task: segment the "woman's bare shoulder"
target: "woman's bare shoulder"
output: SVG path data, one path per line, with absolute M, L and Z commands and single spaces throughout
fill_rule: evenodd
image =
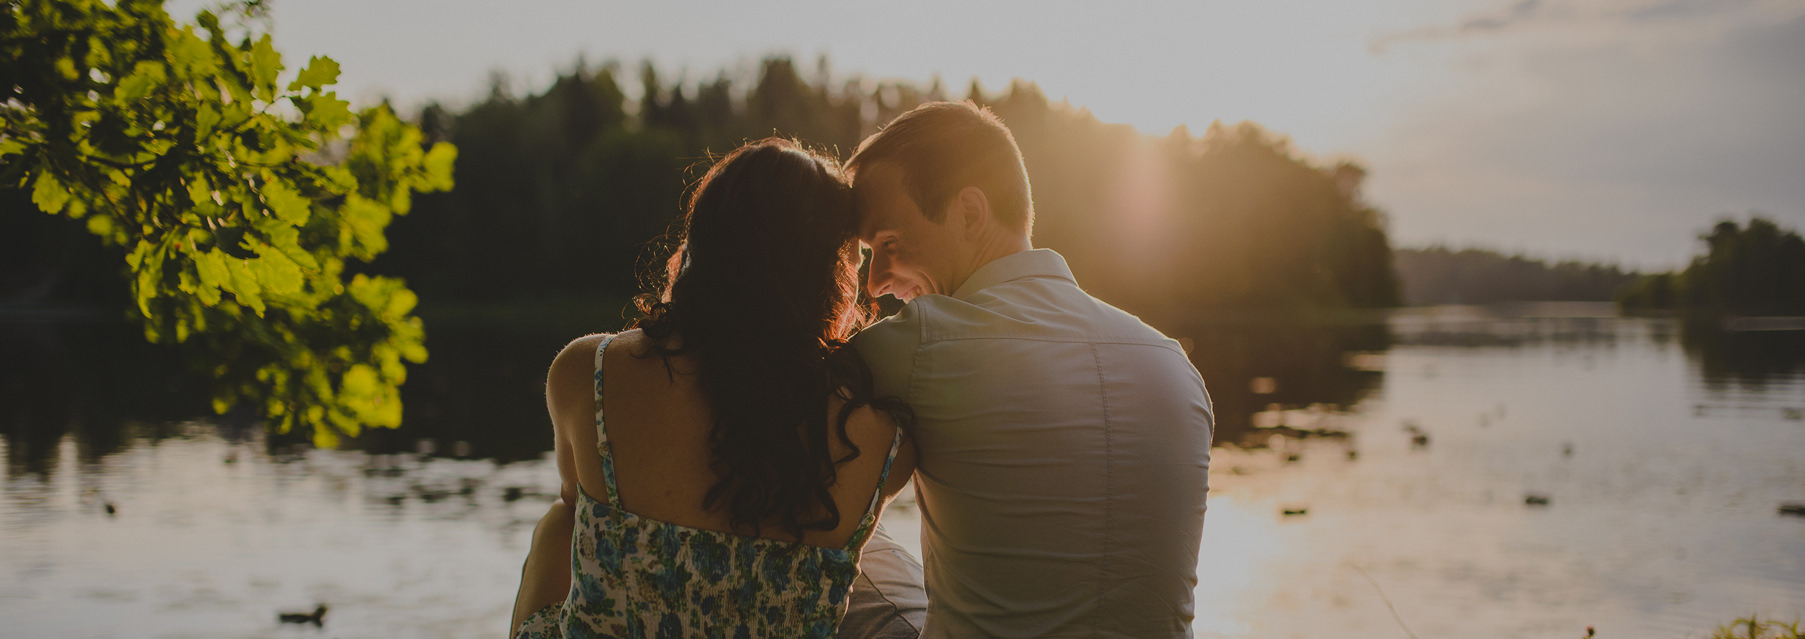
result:
M 579 370 L 592 371 L 597 349 L 602 341 L 607 338 L 609 334 L 591 334 L 574 339 L 561 349 L 552 362 L 547 380 L 554 383 L 567 376 L 563 374 Z M 581 376 L 588 377 L 590 373 L 586 372 Z
M 602 342 L 612 336 L 616 337 L 615 343 L 609 345 L 612 351 L 638 338 L 640 331 L 633 330 L 617 334 L 602 333 L 586 335 L 573 340 L 561 349 L 550 366 L 547 378 L 547 404 L 557 418 L 561 407 L 576 408 L 593 406 L 596 353 Z M 577 413 L 580 414 L 591 412 L 592 408 Z

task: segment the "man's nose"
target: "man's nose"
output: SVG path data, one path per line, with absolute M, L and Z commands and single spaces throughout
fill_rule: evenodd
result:
M 867 283 L 867 294 L 874 299 L 882 296 L 892 279 L 890 271 L 890 261 L 881 250 L 872 251 L 872 259 L 868 262 Z

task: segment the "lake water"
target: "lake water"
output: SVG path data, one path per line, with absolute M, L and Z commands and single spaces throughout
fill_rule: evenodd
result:
M 1547 305 L 1506 309 L 1444 308 L 1400 311 L 1383 323 L 1304 327 L 1245 321 L 1168 330 L 1189 340 L 1218 406 L 1219 425 L 1199 574 L 1196 631 L 1199 637 L 1582 637 L 1590 624 L 1604 637 L 1696 637 L 1749 612 L 1791 619 L 1805 612 L 1805 518 L 1777 514 L 1780 503 L 1805 501 L 1805 330 L 1723 333 L 1688 328 L 1672 320 L 1611 318 L 1608 306 Z M 0 501 L 0 637 L 503 637 L 521 560 L 556 482 L 539 390 L 546 361 L 573 332 L 566 327 L 496 328 L 476 322 L 432 322 L 433 361 L 416 368 L 406 389 L 407 423 L 335 451 L 314 451 L 239 418 L 200 418 L 205 385 L 182 370 L 178 351 L 138 346 L 130 331 L 88 324 L 0 324 L 0 414 L 6 463 Z M 892 534 L 913 547 L 918 519 L 906 501 L 885 516 Z M 278 624 L 276 613 L 305 611 L 328 603 L 324 628 Z

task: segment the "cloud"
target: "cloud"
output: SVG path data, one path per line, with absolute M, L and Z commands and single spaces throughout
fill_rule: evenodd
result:
M 1444 42 L 1491 36 L 1536 27 L 1575 27 L 1587 37 L 1602 37 L 1610 33 L 1656 32 L 1664 28 L 1738 25 L 1747 23 L 1752 17 L 1795 14 L 1800 5 L 1792 0 L 1582 0 L 1551 7 L 1541 0 L 1519 0 L 1507 6 L 1473 14 L 1451 24 L 1435 24 L 1380 34 L 1369 41 L 1369 53 L 1382 55 L 1392 45 L 1410 42 Z
M 1757 210 L 1792 228 L 1805 228 L 1805 180 L 1798 179 L 1798 167 L 1805 166 L 1805 131 L 1796 118 L 1805 106 L 1805 14 L 1805 7 L 1789 11 L 1744 13 L 1736 26 L 1718 29 L 1719 15 L 1668 13 L 1666 19 L 1689 37 L 1648 37 L 1635 46 L 1621 46 L 1622 38 L 1603 38 L 1587 43 L 1541 40 L 1484 47 L 1493 64 L 1472 70 L 1464 86 L 1403 116 L 1408 125 L 1393 138 L 1411 146 L 1410 153 L 1371 153 L 1374 174 L 1368 194 L 1391 210 L 1399 244 L 1474 241 L 1504 248 L 1532 248 L 1544 254 L 1618 258 L 1635 267 L 1666 268 L 1681 264 L 1696 248 L 1693 236 L 1723 214 L 1741 218 Z M 1654 25 L 1634 25 L 1616 35 L 1636 37 Z
M 1474 32 L 1497 31 L 1529 19 L 1535 15 L 1540 5 L 1540 0 L 1522 0 L 1509 8 L 1503 15 L 1485 16 L 1470 18 L 1458 25 L 1457 32 Z
M 1740 10 L 1753 4 L 1755 0 L 1671 0 L 1629 10 L 1623 14 L 1630 22 L 1643 22 L 1678 19 L 1687 19 L 1720 14 Z
M 1377 55 L 1393 44 L 1410 41 L 1453 39 L 1467 35 L 1499 32 L 1537 19 L 1541 11 L 1541 0 L 1519 0 L 1503 10 L 1471 16 L 1452 26 L 1428 26 L 1379 36 L 1370 43 L 1370 50 Z

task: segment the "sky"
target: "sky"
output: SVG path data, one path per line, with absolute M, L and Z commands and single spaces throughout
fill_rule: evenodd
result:
M 1701 247 L 1695 237 L 1719 219 L 1760 214 L 1805 231 L 1805 0 L 1144 0 L 1140 2 L 936 0 L 889 2 L 777 0 L 756 3 L 694 0 L 626 3 L 598 0 L 274 0 L 270 24 L 277 47 L 296 68 L 310 55 L 328 55 L 341 63 L 340 93 L 361 104 L 387 97 L 405 108 L 431 101 L 465 105 L 485 95 L 496 72 L 506 73 L 515 92 L 540 91 L 578 60 L 618 60 L 629 73 L 649 59 L 665 78 L 710 79 L 722 68 L 747 74 L 767 54 L 789 54 L 809 68 L 825 54 L 835 76 L 943 82 L 955 97 L 974 79 L 993 92 L 1018 78 L 1036 82 L 1049 97 L 1159 136 L 1182 124 L 1199 133 L 1213 121 L 1253 121 L 1291 138 L 1296 149 L 1317 159 L 1356 159 L 1370 170 L 1364 197 L 1387 214 L 1394 245 L 1477 246 L 1547 258 L 1597 260 L 1650 270 L 1681 266 Z M 168 7 L 179 18 L 210 2 L 174 0 Z

